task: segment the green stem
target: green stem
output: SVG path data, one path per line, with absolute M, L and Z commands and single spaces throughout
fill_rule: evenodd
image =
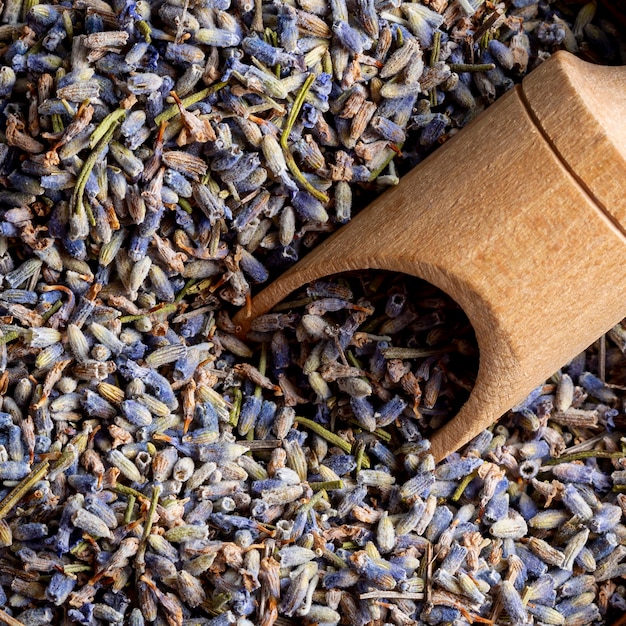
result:
M 196 283 L 196 279 L 192 278 L 188 280 L 180 291 L 176 296 L 174 302 L 177 303 L 181 301 L 185 296 L 190 288 L 191 287 Z
M 261 343 L 261 351 L 260 353 L 258 369 L 262 377 L 266 375 L 267 367 L 267 343 Z M 256 385 L 254 394 L 258 398 L 262 398 L 262 388 L 260 385 Z
M 19 338 L 19 333 L 15 331 L 10 331 L 0 337 L 0 345 L 3 345 L 11 342 Z
M 189 214 L 193 214 L 193 209 L 191 205 L 188 200 L 182 197 L 178 197 L 178 204 L 182 210 Z
M 185 108 L 203 100 L 210 95 L 217 92 L 227 85 L 227 82 L 219 82 L 204 89 L 181 100 L 182 105 Z M 180 111 L 176 103 L 156 117 L 154 121 L 156 126 L 159 126 L 162 122 L 167 121 L 180 114 Z
M 67 114 L 71 117 L 75 117 L 77 112 L 72 105 L 70 105 L 68 101 L 66 99 L 62 99 L 61 102 L 62 104 L 66 110 Z
M 319 489 L 309 500 L 309 501 L 304 504 L 299 508 L 298 512 L 305 512 L 311 510 L 319 502 L 325 499 L 328 499 L 328 495 L 324 489 Z
M 307 418 L 297 416 L 296 421 L 304 427 L 325 439 L 327 441 L 338 447 L 347 453 L 351 453 L 352 449 L 352 444 L 337 435 L 319 424 Z M 370 462 L 368 457 L 364 455 L 362 463 L 363 468 L 368 469 L 370 466 Z
M 59 300 L 52 305 L 50 309 L 43 314 L 42 315 L 42 319 L 44 323 L 48 321 L 63 305 L 63 301 Z
M 430 65 L 432 67 L 438 62 L 440 54 L 441 32 L 442 31 L 436 30 L 434 34 L 433 41 L 433 45 L 431 50 Z M 431 90 L 429 95 L 430 103 L 433 107 L 437 105 L 437 88 L 433 87 Z
M 144 38 L 146 43 L 150 44 L 152 39 L 151 36 L 152 30 L 148 22 L 144 20 L 136 21 L 136 26 Z
M 434 66 L 439 60 L 440 53 L 441 31 L 435 30 L 433 38 L 433 43 L 431 51 L 430 66 Z
M 289 136 L 302 107 L 306 96 L 312 84 L 316 78 L 314 74 L 309 74 L 297 95 L 292 106 L 284 128 L 281 135 L 280 144 L 283 150 L 287 166 L 298 182 L 312 195 L 323 203 L 327 203 L 330 199 L 323 193 L 312 186 L 299 169 L 289 148 L 288 143 Z
M 174 312 L 178 309 L 177 302 L 166 304 L 160 308 L 156 310 L 152 310 L 148 312 L 143 314 L 129 315 L 118 318 L 121 323 L 127 323 L 132 322 L 148 317 L 165 314 L 169 314 Z
M 93 132 L 90 138 L 89 148 L 92 149 L 104 138 L 112 127 L 116 127 L 118 121 L 126 115 L 126 109 L 122 108 L 118 108 L 104 118 Z
M 132 494 L 128 496 L 127 505 L 124 515 L 124 524 L 128 524 L 132 521 L 132 517 L 134 506 L 136 501 L 136 497 Z
M 50 117 L 52 117 L 52 126 L 53 132 L 57 133 L 61 133 L 64 129 L 64 125 L 60 114 L 54 114 Z
M 339 569 L 345 569 L 349 566 L 343 559 L 333 552 L 332 552 L 325 547 L 320 548 L 321 553 L 321 557 L 328 561 L 330 564 Z
M 471 72 L 482 72 L 489 71 L 495 69 L 495 65 L 493 63 L 477 64 L 453 63 L 449 65 L 451 71 L 456 73 Z
M 321 490 L 338 490 L 344 488 L 344 484 L 342 480 L 333 480 L 335 481 L 316 482 L 312 482 L 308 484 L 315 493 Z
M 92 571 L 92 567 L 89 565 L 77 563 L 72 564 L 68 564 L 63 566 L 63 571 L 65 575 L 69 574 L 83 572 L 88 571 Z
M 213 283 L 213 278 L 207 278 L 201 280 L 195 284 L 190 287 L 187 292 L 188 295 L 192 295 L 200 293 L 205 290 L 210 288 Z
M 473 472 L 468 475 L 464 477 L 455 491 L 452 496 L 452 501 L 457 502 L 461 497 L 465 490 L 469 484 L 478 474 L 478 470 L 474 470 Z
M 46 460 L 35 466 L 31 473 L 19 482 L 13 489 L 0 503 L 0 519 L 3 519 L 9 512 L 21 499 L 25 495 L 31 490 L 33 486 L 47 474 L 50 462 Z
M 441 354 L 445 352 L 451 352 L 456 351 L 456 347 L 452 345 L 431 349 L 392 347 L 383 349 L 382 352 L 386 360 L 387 359 L 402 359 L 425 358 L 427 357 Z
M 237 427 L 243 396 L 242 392 L 240 388 L 237 387 L 233 389 L 233 399 L 232 406 L 230 412 L 229 419 L 230 423 L 233 427 Z
M 144 494 L 132 488 L 116 482 L 116 483 L 112 488 L 112 490 L 128 497 L 132 496 L 138 499 L 145 500 L 150 500 Z
M 95 165 L 100 159 L 104 150 L 110 142 L 119 122 L 114 122 L 107 130 L 96 147 L 87 158 L 79 175 L 76 184 L 73 197 L 73 206 L 76 213 L 86 210 L 91 225 L 95 227 L 95 220 L 90 209 L 86 208 L 83 203 L 83 196 L 89 176 Z M 102 121 L 101 126 L 105 123 Z
M 543 465 L 550 466 L 557 465 L 561 463 L 587 459 L 590 458 L 602 458 L 617 459 L 626 457 L 626 452 L 614 452 L 595 450 L 588 450 L 562 456 L 548 461 Z
M 159 483 L 152 486 L 152 493 L 148 512 L 139 546 L 135 560 L 136 567 L 142 574 L 145 570 L 145 554 L 147 543 L 154 521 L 159 497 L 162 491 L 162 487 Z
M 390 148 L 388 148 L 390 155 L 383 163 L 380 167 L 373 171 L 369 178 L 369 182 L 374 182 L 376 180 L 397 154 L 395 151 Z M 396 144 L 399 152 L 402 148 L 404 143 L 399 143 L 401 144 Z
M 344 352 L 348 362 L 351 366 L 359 369 L 363 369 L 362 365 L 358 359 L 356 357 L 351 351 Z
M 353 452 L 355 457 L 356 467 L 356 475 L 360 472 L 362 467 L 365 450 L 365 446 L 363 441 L 360 439 L 355 442 L 353 448 Z
M 141 540 L 144 545 L 150 534 L 154 520 L 159 497 L 162 491 L 162 485 L 154 485 L 152 491 L 149 510 L 148 511 L 147 518 Z
M 227 232 L 227 229 L 223 220 L 220 219 L 215 223 L 211 229 L 211 233 L 209 243 L 209 253 L 211 258 L 215 258 L 217 255 L 219 250 L 219 246 L 221 239 L 221 234 Z

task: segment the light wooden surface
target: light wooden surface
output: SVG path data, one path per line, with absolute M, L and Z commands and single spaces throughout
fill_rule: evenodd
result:
M 624 235 L 626 168 L 624 164 L 624 128 L 626 73 L 620 68 L 601 68 L 603 73 L 566 53 L 557 53 L 519 86 L 507 94 L 343 228 L 254 298 L 250 317 L 240 314 L 234 320 L 245 329 L 253 318 L 269 310 L 297 288 L 317 278 L 351 270 L 374 268 L 402 272 L 424 278 L 449 294 L 462 306 L 475 330 L 480 352 L 480 363 L 476 385 L 461 411 L 431 437 L 433 455 L 439 461 L 489 426 L 541 382 L 626 316 L 626 242 Z M 621 95 L 611 100 L 597 91 Z M 602 113 L 597 112 L 597 99 L 604 101 Z

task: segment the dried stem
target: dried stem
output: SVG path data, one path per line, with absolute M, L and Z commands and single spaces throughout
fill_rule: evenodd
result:
M 298 416 L 295 420 L 304 427 L 325 439 L 327 441 L 338 447 L 347 453 L 351 453 L 352 449 L 352 444 L 310 419 Z M 370 466 L 370 462 L 368 457 L 364 455 L 362 463 L 363 468 L 368 469 Z
M 14 488 L 0 503 L 0 519 L 3 519 L 12 508 L 31 490 L 33 486 L 47 474 L 50 462 L 46 460 L 37 465 L 30 474 L 20 481 Z

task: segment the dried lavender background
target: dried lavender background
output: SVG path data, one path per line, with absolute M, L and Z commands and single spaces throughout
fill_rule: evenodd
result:
M 595 63 L 623 64 L 623 28 L 597 3 L 516 1 L 498 4 L 466 0 L 401 3 L 391 0 L 260 2 L 241 0 L 39 3 L 5 0 L 0 19 L 0 275 L 0 392 L 0 622 L 14 626 L 56 623 L 199 624 L 440 624 L 449 623 L 624 624 L 626 562 L 623 384 L 626 331 L 619 327 L 539 389 L 497 426 L 435 469 L 424 437 L 463 378 L 440 357 L 385 357 L 387 347 L 420 351 L 440 342 L 449 303 L 430 308 L 382 297 L 362 320 L 370 304 L 345 292 L 345 283 L 315 285 L 297 311 L 264 319 L 247 345 L 236 338 L 230 317 L 262 283 L 291 265 L 557 49 L 567 49 Z M 410 320 L 400 335 L 395 330 L 406 311 Z

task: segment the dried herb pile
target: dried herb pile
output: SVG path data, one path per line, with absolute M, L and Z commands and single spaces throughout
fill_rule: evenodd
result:
M 48 624 L 284 625 L 289 624 L 623 624 L 625 567 L 624 328 L 564 368 L 497 426 L 436 467 L 429 452 L 428 433 L 458 409 L 471 389 L 477 357 L 473 333 L 457 306 L 431 287 L 405 277 L 361 274 L 318 283 L 257 323 L 246 342 L 239 339 L 231 319 L 262 283 L 291 265 L 555 51 L 564 48 L 598 64 L 624 63 L 624 41 L 618 26 L 595 2 L 435 0 L 413 3 L 384 0 L 269 2 L 263 0 L 63 1 L 5 0 L 0 17 L 0 622 L 13 626 Z

